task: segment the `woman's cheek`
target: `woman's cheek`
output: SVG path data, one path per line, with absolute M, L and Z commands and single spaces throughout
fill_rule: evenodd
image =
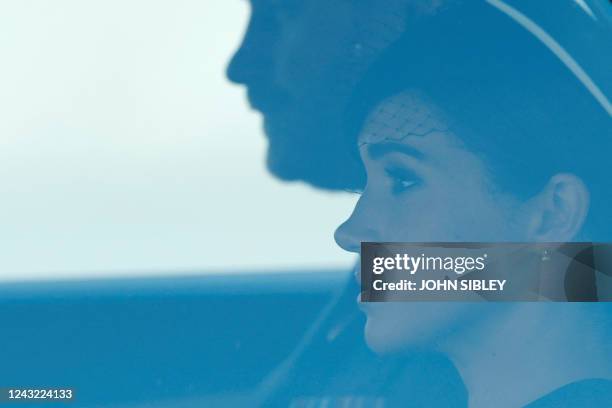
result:
M 437 188 L 429 184 L 419 187 L 413 191 L 408 190 L 404 193 L 395 195 L 389 194 L 386 200 L 380 201 L 378 210 L 384 212 L 386 221 L 382 232 L 385 240 L 394 241 L 441 241 L 456 240 L 469 233 L 474 227 L 474 217 L 468 213 L 474 211 L 469 208 L 472 204 L 463 200 L 463 197 L 452 195 L 456 188 L 439 183 Z

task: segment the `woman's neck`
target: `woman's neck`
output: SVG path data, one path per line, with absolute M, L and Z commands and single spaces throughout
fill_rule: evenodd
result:
M 563 303 L 518 303 L 514 304 L 498 304 L 493 308 L 500 311 L 486 318 L 473 330 L 453 336 L 440 346 L 440 350 L 450 356 L 463 379 L 469 394 L 469 408 L 523 406 L 543 396 L 564 385 L 587 378 L 612 378 L 612 369 L 606 366 L 605 362 L 610 360 L 610 353 L 596 325 L 591 323 L 596 310 L 597 304 L 583 305 Z

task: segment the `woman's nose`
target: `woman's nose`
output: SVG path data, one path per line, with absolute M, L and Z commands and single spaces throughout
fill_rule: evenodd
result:
M 350 223 L 349 225 L 350 219 L 340 225 L 336 230 L 334 234 L 334 238 L 338 246 L 339 246 L 346 251 L 351 252 L 358 253 L 359 251 L 360 242 L 354 235 L 351 230 Z
M 343 249 L 349 252 L 359 253 L 361 242 L 368 241 L 378 241 L 378 235 L 374 229 L 370 227 L 370 223 L 365 221 L 369 219 L 363 212 L 363 208 L 358 204 L 350 217 L 336 229 L 334 236 L 336 243 Z

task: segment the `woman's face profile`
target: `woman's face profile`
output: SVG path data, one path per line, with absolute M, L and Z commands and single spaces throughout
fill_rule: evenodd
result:
M 361 131 L 358 141 L 361 158 L 367 173 L 367 183 L 351 216 L 336 230 L 336 242 L 347 251 L 358 252 L 361 241 L 404 242 L 450 242 L 521 241 L 526 228 L 521 216 L 521 202 L 496 188 L 482 159 L 466 148 L 459 137 L 453 133 L 436 107 L 414 92 L 404 92 L 382 102 L 369 115 Z M 392 351 L 405 346 L 416 346 L 434 340 L 468 319 L 480 319 L 486 312 L 476 304 L 452 303 L 361 303 L 367 316 L 366 339 L 375 351 Z

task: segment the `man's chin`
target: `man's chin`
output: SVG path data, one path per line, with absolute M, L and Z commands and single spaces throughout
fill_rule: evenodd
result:
M 348 190 L 360 188 L 363 184 L 364 174 L 363 168 L 357 163 L 352 162 L 347 152 L 340 153 L 336 152 L 331 153 L 322 145 L 317 147 L 307 143 L 296 141 L 292 142 L 269 140 L 266 162 L 267 168 L 274 176 L 284 181 L 303 181 L 314 187 L 333 190 Z
M 332 126 L 317 126 L 318 119 L 314 118 L 307 123 L 296 118 L 295 122 L 288 123 L 266 115 L 264 119 L 264 129 L 268 142 L 267 156 L 266 161 L 268 170 L 279 179 L 286 181 L 302 181 L 319 188 L 337 190 L 357 189 L 363 186 L 365 178 L 365 172 L 361 163 L 358 159 L 358 153 L 356 149 L 356 143 L 343 141 L 339 131 L 335 132 Z
M 341 190 L 350 188 L 348 181 L 342 179 L 342 174 L 330 164 L 328 159 L 320 157 L 322 153 L 310 152 L 305 149 L 286 150 L 280 149 L 276 151 L 269 147 L 266 163 L 268 171 L 282 181 L 300 181 L 309 184 L 313 187 L 332 190 Z
M 268 118 L 264 115 L 264 130 L 268 143 L 266 158 L 266 164 L 268 171 L 278 178 L 284 181 L 294 181 L 300 179 L 300 159 L 295 152 L 303 150 L 297 140 L 287 143 L 285 135 L 294 133 L 278 126 L 274 126 Z
M 288 158 L 289 154 L 281 154 L 275 153 L 270 147 L 267 153 L 266 162 L 266 166 L 269 172 L 276 177 L 284 181 L 295 181 L 300 179 L 299 172 L 300 174 L 299 168 L 294 161 Z

